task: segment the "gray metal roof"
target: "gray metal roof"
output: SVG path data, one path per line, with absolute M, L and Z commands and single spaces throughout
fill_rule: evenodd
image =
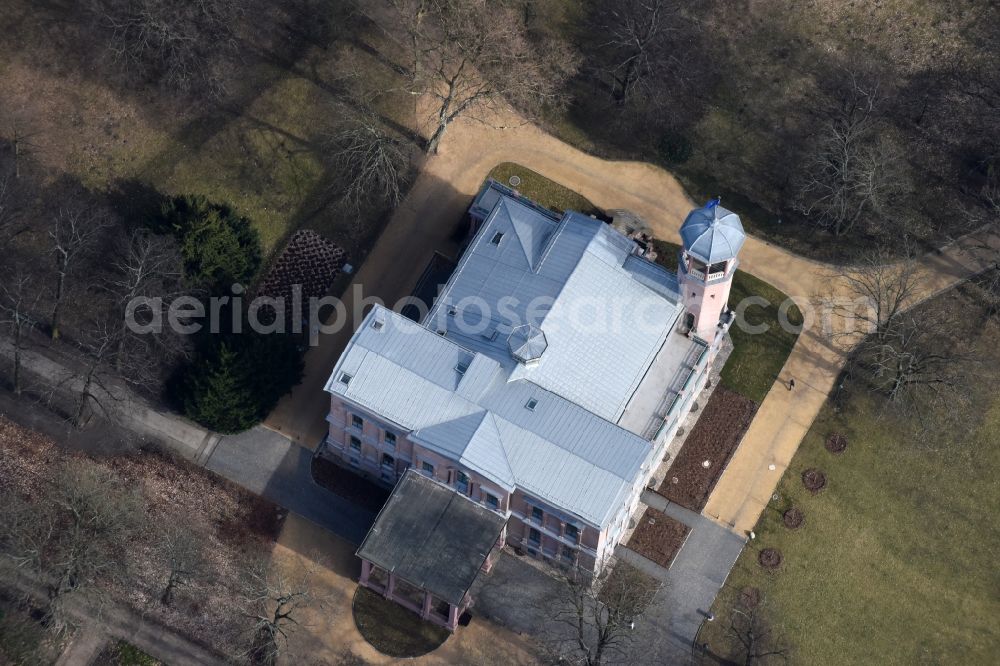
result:
M 693 210 L 686 218 L 680 229 L 680 233 L 684 247 L 692 255 L 708 264 L 734 259 L 745 241 L 746 235 L 738 215 L 724 208 L 714 200 L 700 208 Z
M 676 276 L 632 253 L 633 242 L 601 221 L 570 211 L 558 222 L 513 199 L 501 197 L 468 249 L 425 320 L 425 325 L 472 351 L 489 355 L 509 372 L 511 379 L 525 379 L 583 406 L 603 418 L 617 422 L 654 356 L 681 314 Z M 535 347 L 544 351 L 534 364 L 522 364 L 507 339 L 516 332 L 540 331 Z
M 632 253 L 633 242 L 600 221 L 570 211 L 559 220 L 507 196 L 500 196 L 425 321 L 419 324 L 376 306 L 356 332 L 325 387 L 410 431 L 416 441 L 510 489 L 516 488 L 595 525 L 605 526 L 620 510 L 652 454 L 650 441 L 617 425 L 680 316 L 676 276 Z M 338 380 L 343 372 L 352 376 L 348 384 Z M 519 362 L 515 355 L 533 358 L 533 363 Z
M 453 605 L 459 605 L 475 580 L 486 558 L 496 543 L 506 522 L 505 518 L 445 486 L 412 470 L 408 470 L 400 480 L 357 552 L 358 556 L 388 571 L 416 586 Z
M 508 371 L 484 354 L 477 354 L 463 374 L 456 370 L 457 361 L 470 353 L 461 346 L 391 311 L 376 305 L 357 330 L 326 384 L 326 390 L 379 414 L 410 434 L 415 441 L 481 474 L 508 490 L 519 487 L 538 498 L 596 525 L 603 525 L 614 516 L 651 452 L 650 442 L 539 386 L 523 380 L 509 380 Z M 351 378 L 346 384 L 340 379 L 345 372 Z

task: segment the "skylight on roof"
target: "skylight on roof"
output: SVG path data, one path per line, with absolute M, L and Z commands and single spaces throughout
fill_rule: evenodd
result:
M 491 241 L 492 244 L 498 246 L 500 243 L 504 235 L 503 232 L 496 232 L 492 238 Z
M 353 376 L 345 372 L 342 372 L 339 378 L 340 383 L 344 384 L 345 386 L 349 384 Z
M 527 401 L 524 407 L 530 411 L 534 411 L 537 406 L 538 402 L 536 399 L 532 398 Z
M 383 323 L 381 320 L 375 319 L 377 320 L 373 320 L 371 324 L 371 328 L 375 330 L 379 330 L 383 327 Z

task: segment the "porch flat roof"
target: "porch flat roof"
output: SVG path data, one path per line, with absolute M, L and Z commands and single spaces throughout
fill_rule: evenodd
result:
M 476 578 L 486 558 L 496 543 L 507 519 L 450 488 L 411 469 L 404 474 L 357 552 L 357 556 L 379 567 L 453 605 L 459 605 Z

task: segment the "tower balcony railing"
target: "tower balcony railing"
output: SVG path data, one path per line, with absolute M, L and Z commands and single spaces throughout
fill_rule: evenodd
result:
M 695 268 L 691 268 L 687 271 L 690 276 L 703 281 L 711 281 L 722 278 L 726 276 L 726 271 L 719 271 L 706 274 L 705 272 Z

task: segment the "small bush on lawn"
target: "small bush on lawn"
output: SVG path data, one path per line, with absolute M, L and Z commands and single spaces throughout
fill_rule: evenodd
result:
M 691 143 L 684 135 L 674 131 L 668 131 L 661 135 L 656 144 L 658 161 L 668 166 L 671 166 L 683 164 L 689 160 L 692 154 L 693 150 Z

